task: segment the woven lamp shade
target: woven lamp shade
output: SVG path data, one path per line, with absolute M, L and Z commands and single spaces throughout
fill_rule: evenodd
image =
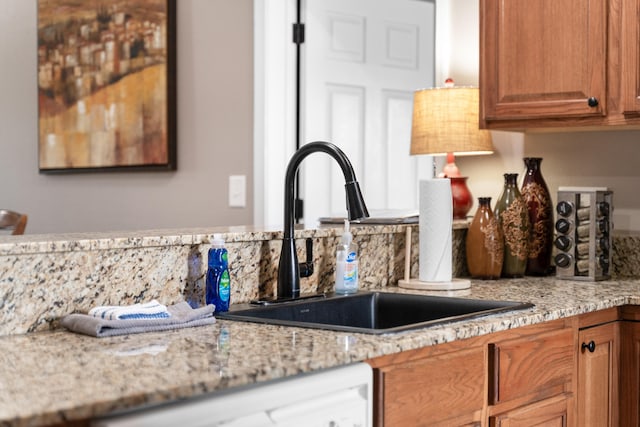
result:
M 491 133 L 487 130 L 479 130 L 479 89 L 472 87 L 453 87 L 449 88 L 435 88 L 416 91 L 414 95 L 414 103 L 410 155 L 424 154 L 441 155 L 452 153 L 456 155 L 489 154 L 493 152 Z

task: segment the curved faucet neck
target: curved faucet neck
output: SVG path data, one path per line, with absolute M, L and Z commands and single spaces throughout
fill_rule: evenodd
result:
M 323 152 L 328 154 L 336 160 L 342 170 L 345 180 L 345 184 L 356 183 L 356 178 L 351 163 L 345 154 L 335 145 L 331 143 L 322 141 L 316 141 L 304 145 L 294 153 L 288 165 L 285 177 L 284 222 L 284 239 L 292 238 L 294 233 L 294 224 L 295 184 L 295 176 L 302 161 L 309 155 L 315 152 Z
M 300 163 L 310 154 L 316 152 L 325 152 L 334 158 L 341 167 L 345 180 L 345 187 L 349 219 L 368 217 L 368 212 L 360 191 L 359 185 L 356 180 L 352 165 L 346 155 L 335 145 L 321 140 L 303 145 L 292 157 L 288 165 L 285 176 L 284 225 L 284 233 L 278 271 L 278 278 L 277 299 L 283 299 L 296 298 L 300 296 L 300 271 L 294 237 L 294 219 L 295 179 Z

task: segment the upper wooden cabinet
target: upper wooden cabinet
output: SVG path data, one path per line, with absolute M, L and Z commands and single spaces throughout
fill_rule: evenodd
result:
M 481 127 L 497 129 L 553 128 L 570 126 L 599 127 L 615 125 L 640 125 L 640 89 L 639 20 L 640 0 L 480 0 L 480 69 Z
M 623 0 L 622 21 L 621 53 L 622 67 L 622 110 L 626 117 L 632 118 L 640 115 L 640 20 L 638 19 L 640 11 L 640 0 Z

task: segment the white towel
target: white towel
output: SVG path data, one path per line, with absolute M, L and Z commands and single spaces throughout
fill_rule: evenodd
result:
M 167 318 L 171 316 L 166 306 L 161 304 L 156 300 L 145 303 L 140 303 L 128 306 L 100 306 L 92 308 L 88 314 L 93 317 L 111 320 L 140 319 L 150 319 Z

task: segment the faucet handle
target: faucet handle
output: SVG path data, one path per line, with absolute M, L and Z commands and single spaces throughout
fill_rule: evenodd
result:
M 313 258 L 313 238 L 306 238 L 306 262 L 302 263 L 299 263 L 300 277 L 308 277 L 312 275 L 314 271 Z

